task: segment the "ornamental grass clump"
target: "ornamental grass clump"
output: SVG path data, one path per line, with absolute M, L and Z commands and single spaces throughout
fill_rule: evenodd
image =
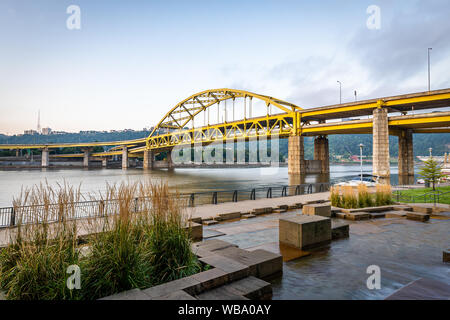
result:
M 79 264 L 80 260 L 79 250 L 77 250 L 77 226 L 71 218 L 73 213 L 72 203 L 79 200 L 79 189 L 75 189 L 65 184 L 55 190 L 47 184 L 41 184 L 30 189 L 22 190 L 20 196 L 13 201 L 17 228 L 11 231 L 10 237 L 11 241 L 9 245 L 0 252 L 0 288 L 5 292 L 7 299 L 34 300 L 80 299 L 80 292 L 69 290 L 65 283 L 70 274 L 65 273 L 69 266 Z
M 89 195 L 89 199 L 83 198 L 79 188 L 74 189 L 65 185 L 56 190 L 46 184 L 25 191 L 14 203 L 16 213 L 17 229 L 11 229 L 10 244 L 0 252 L 0 289 L 6 293 L 7 299 L 26 299 L 31 300 L 54 299 L 95 299 L 135 288 L 145 288 L 196 273 L 201 271 L 201 265 L 191 248 L 190 230 L 186 229 L 187 218 L 184 212 L 185 205 L 177 194 L 170 194 L 167 184 L 134 183 L 108 186 L 106 191 L 99 196 Z M 69 276 L 68 267 L 75 265 L 79 268 L 81 275 L 81 285 L 79 289 L 68 289 L 67 282 Z M 80 207 L 82 211 L 95 208 L 96 217 L 75 220 L 75 213 L 80 214 Z M 95 200 L 93 202 L 76 205 L 80 200 Z
M 359 184 L 358 187 L 358 207 L 361 208 L 365 207 L 369 207 L 373 206 L 373 203 L 371 195 L 369 194 L 367 186 L 364 184 Z
M 387 184 L 376 184 L 375 202 L 377 206 L 388 205 L 393 203 L 392 198 L 392 193 L 391 186 Z

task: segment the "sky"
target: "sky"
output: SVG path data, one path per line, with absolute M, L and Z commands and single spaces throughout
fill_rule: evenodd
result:
M 0 134 L 18 134 L 27 129 L 36 129 L 39 109 L 42 126 L 60 131 L 141 129 L 155 125 L 178 102 L 199 91 L 216 88 L 242 89 L 283 99 L 305 108 L 339 103 L 339 80 L 342 84 L 342 102 L 353 101 L 355 89 L 359 100 L 428 90 L 427 48 L 431 47 L 431 89 L 450 88 L 450 0 L 386 0 L 295 1 L 279 0 L 178 1 L 54 0 L 0 0 Z M 71 4 L 80 7 L 80 29 L 68 29 L 67 22 L 73 15 L 66 10 Z M 373 15 L 366 10 L 374 4 L 380 9 L 379 29 L 369 28 L 366 21 Z

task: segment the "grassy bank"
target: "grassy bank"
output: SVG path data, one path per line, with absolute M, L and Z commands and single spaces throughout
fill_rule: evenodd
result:
M 450 204 L 450 186 L 445 186 L 441 187 L 437 187 L 435 191 L 431 188 L 409 189 L 396 191 L 393 196 L 393 198 L 396 202 L 397 198 L 397 193 L 400 193 L 400 202 L 406 202 L 410 203 L 415 202 L 434 202 L 434 198 L 432 194 L 434 193 L 439 194 L 448 192 L 447 194 L 436 196 L 436 202 L 446 204 Z

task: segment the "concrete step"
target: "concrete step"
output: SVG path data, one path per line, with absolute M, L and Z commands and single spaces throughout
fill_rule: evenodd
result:
M 248 299 L 257 300 L 264 300 L 271 299 L 272 295 L 272 291 L 271 284 L 267 282 L 252 276 L 250 276 L 245 278 L 225 285 L 211 290 L 209 290 L 196 296 L 197 299 L 202 300 L 250 300 Z

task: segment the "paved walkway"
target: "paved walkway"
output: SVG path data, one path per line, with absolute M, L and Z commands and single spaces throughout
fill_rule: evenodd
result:
M 248 213 L 255 209 L 267 207 L 272 207 L 274 208 L 280 205 L 293 205 L 297 203 L 305 203 L 308 201 L 325 200 L 329 200 L 329 192 L 325 192 L 321 193 L 316 193 L 284 197 L 253 200 L 248 200 L 236 202 L 230 202 L 214 205 L 213 204 L 200 206 L 187 209 L 187 213 L 193 218 L 201 218 L 203 219 L 211 217 L 215 217 L 220 214 L 237 212 Z

